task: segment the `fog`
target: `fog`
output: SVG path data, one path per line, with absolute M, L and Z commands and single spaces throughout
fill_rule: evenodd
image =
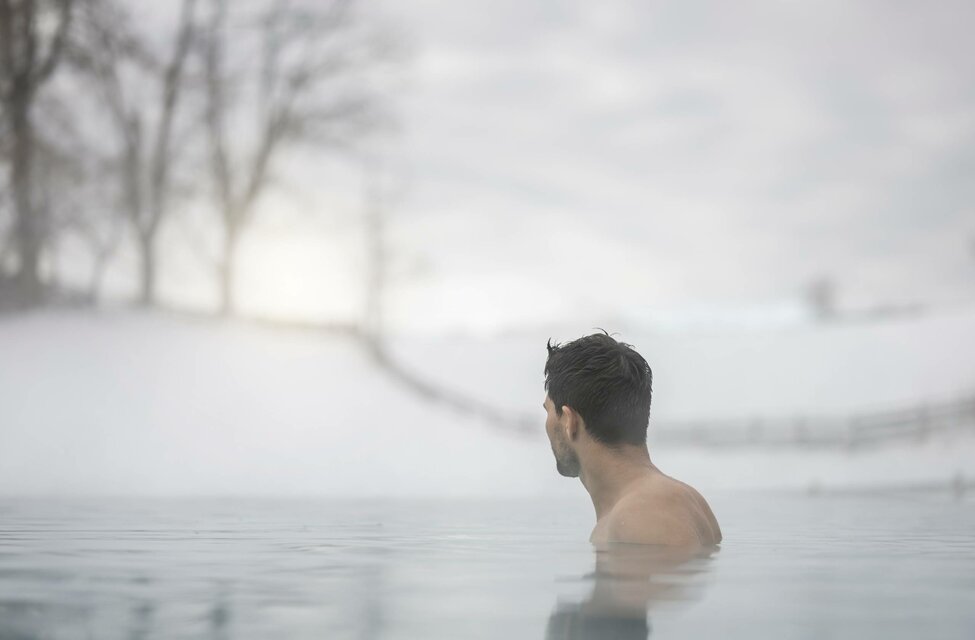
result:
M 975 440 L 975 186 L 975 62 L 967 27 L 975 17 L 971 3 L 675 3 L 498 2 L 485 6 L 459 2 L 173 2 L 144 7 L 76 0 L 63 33 L 54 3 L 36 2 L 51 27 L 16 34 L 37 42 L 37 60 L 4 59 L 0 159 L 0 493 L 7 495 L 167 495 L 570 496 L 580 488 L 556 475 L 541 408 L 546 339 L 565 341 L 603 328 L 636 347 L 655 370 L 650 455 L 665 470 L 707 489 L 967 489 Z M 745 442 L 715 444 L 743 424 L 753 425 Z M 855 438 L 864 424 L 880 425 L 862 447 Z M 814 447 L 815 435 L 835 428 L 837 441 Z M 17 77 L 37 84 L 18 99 Z

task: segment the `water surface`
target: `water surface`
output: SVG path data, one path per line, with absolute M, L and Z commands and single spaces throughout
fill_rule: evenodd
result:
M 975 502 L 935 494 L 814 496 L 777 494 L 709 495 L 726 538 L 718 552 L 678 560 L 635 547 L 596 552 L 587 542 L 593 516 L 585 495 L 571 501 L 376 501 L 208 499 L 0 499 L 0 638 L 693 638 L 716 637 L 791 638 L 975 638 Z

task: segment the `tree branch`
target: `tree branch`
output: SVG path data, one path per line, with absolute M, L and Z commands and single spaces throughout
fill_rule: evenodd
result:
M 170 145 L 173 121 L 178 99 L 183 83 L 183 70 L 195 33 L 194 9 L 196 0 L 184 0 L 181 9 L 180 26 L 172 57 L 166 69 L 163 80 L 163 103 L 157 130 L 150 170 L 151 200 L 149 225 L 154 228 L 158 225 L 165 209 L 168 183 L 168 174 L 171 161 Z
M 38 67 L 34 74 L 34 84 L 39 85 L 48 79 L 60 60 L 66 42 L 73 16 L 72 5 L 73 0 L 58 0 L 59 18 L 58 25 L 47 55 Z
M 226 16 L 226 0 L 213 0 L 213 9 L 207 35 L 205 48 L 206 119 L 210 153 L 211 166 L 221 206 L 221 212 L 227 225 L 235 225 L 235 202 L 224 129 L 225 105 L 223 99 L 222 57 L 224 45 L 224 31 Z

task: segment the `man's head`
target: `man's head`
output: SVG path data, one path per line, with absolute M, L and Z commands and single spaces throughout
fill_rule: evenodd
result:
M 645 445 L 652 391 L 652 372 L 645 359 L 628 344 L 618 342 L 604 332 L 583 337 L 561 345 L 547 342 L 548 356 L 544 371 L 546 395 L 545 406 L 547 414 L 546 427 L 556 459 L 559 472 L 564 476 L 577 477 L 580 471 L 579 457 L 573 442 L 583 430 L 589 439 L 604 446 Z

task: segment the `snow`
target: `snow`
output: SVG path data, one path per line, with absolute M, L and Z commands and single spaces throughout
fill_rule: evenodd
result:
M 373 363 L 352 337 L 281 330 L 240 323 L 117 310 L 81 312 L 43 312 L 0 319 L 0 494 L 58 494 L 418 496 L 580 496 L 581 486 L 559 477 L 543 430 L 542 383 L 546 334 L 538 332 L 491 337 L 398 338 L 392 351 L 408 368 L 439 383 L 493 403 L 514 414 L 537 417 L 537 432 L 519 436 L 421 399 Z M 965 310 L 884 322 L 723 333 L 651 333 L 619 336 L 638 347 L 655 369 L 653 421 L 780 415 L 836 415 L 954 397 L 975 390 L 975 311 Z M 675 448 L 651 451 L 656 462 L 666 471 L 702 488 L 781 488 L 887 486 L 971 478 L 975 437 L 972 431 L 853 453 L 793 450 L 718 451 Z M 553 336 L 566 341 L 584 332 Z

